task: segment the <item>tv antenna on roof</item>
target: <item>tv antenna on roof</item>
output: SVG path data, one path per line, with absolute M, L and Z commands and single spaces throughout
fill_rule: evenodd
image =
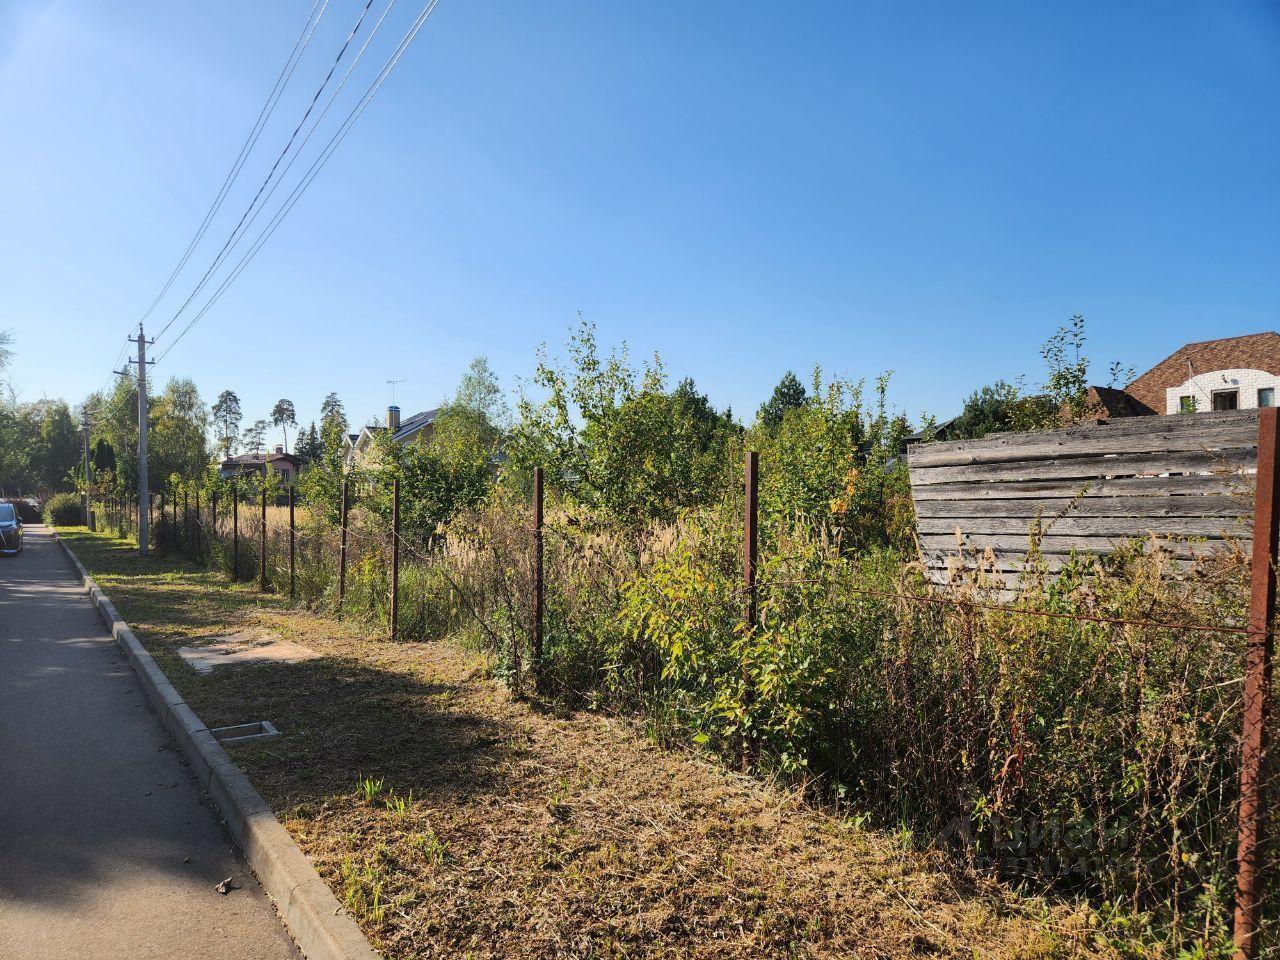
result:
M 405 382 L 405 379 L 399 379 L 397 380 L 387 380 L 386 383 L 391 387 L 391 406 L 396 406 L 395 391 L 396 385 Z

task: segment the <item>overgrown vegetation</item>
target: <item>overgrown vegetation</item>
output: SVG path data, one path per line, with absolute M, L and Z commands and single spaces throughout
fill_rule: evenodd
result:
M 960 414 L 950 422 L 946 435 L 952 439 L 975 439 L 994 432 L 1045 429 L 1104 415 L 1090 391 L 1090 361 L 1083 351 L 1087 339 L 1084 317 L 1076 315 L 1046 340 L 1040 351 L 1046 370 L 1045 380 L 1038 390 L 1029 391 L 1021 377 L 1013 382 L 1002 380 L 980 388 L 968 397 Z M 1107 385 L 1113 387 L 1124 381 L 1133 379 L 1134 369 L 1114 361 L 1109 368 Z
M 1052 614 L 1205 625 L 1243 622 L 1245 558 L 1227 554 L 1182 569 L 1140 543 L 1104 559 L 1079 558 L 1052 579 L 1045 570 L 1023 578 L 1011 612 L 975 607 L 995 596 L 981 575 L 940 594 L 926 583 L 913 553 L 914 520 L 902 446 L 913 426 L 890 406 L 888 374 L 868 385 L 814 371 L 807 388 L 789 373 L 749 427 L 714 407 L 690 380 L 671 388 L 658 357 L 636 368 L 624 348 L 604 352 L 585 322 L 572 333 L 565 360 L 543 354 L 510 419 L 488 365 L 477 364 L 429 432 L 402 446 L 383 437 L 352 463 L 345 459 L 346 418 L 336 397 L 327 399 L 320 432 L 305 432 L 314 459 L 301 478 L 295 586 L 300 603 L 317 610 L 338 608 L 339 496 L 345 478 L 357 495 L 350 522 L 342 611 L 382 627 L 389 613 L 390 487 L 400 481 L 402 518 L 400 636 L 411 640 L 453 639 L 494 656 L 494 671 L 515 691 L 567 707 L 638 717 L 660 742 L 686 745 L 795 784 L 809 796 L 910 836 L 919 846 L 950 846 L 962 868 L 1092 903 L 1104 936 L 1131 953 L 1210 957 L 1228 949 L 1242 636 L 1055 618 Z M 1042 392 L 1000 383 L 974 394 L 959 421 L 962 436 L 1088 416 L 1083 324 L 1078 320 L 1054 334 L 1043 351 L 1048 373 Z M 284 516 L 275 508 L 264 533 L 254 507 L 242 508 L 239 555 L 230 547 L 230 488 L 197 471 L 189 482 L 222 498 L 217 530 L 171 524 L 157 539 L 174 549 L 207 555 L 242 580 L 255 577 L 260 537 L 267 536 L 271 587 L 286 591 Z M 750 448 L 761 458 L 761 582 L 758 627 L 746 628 L 741 587 L 742 453 Z M 532 534 L 528 496 L 534 467 L 544 468 L 547 483 L 545 644 L 541 664 L 532 663 Z M 355 910 L 378 910 L 364 866 L 354 860 L 343 873 Z M 247 506 L 258 493 L 249 478 L 237 487 Z
M 854 811 L 814 807 L 787 784 L 744 779 L 689 751 L 656 749 L 635 724 L 595 711 L 569 711 L 512 697 L 495 672 L 496 658 L 458 643 L 391 642 L 352 607 L 342 620 L 289 606 L 283 597 L 229 584 L 220 572 L 174 557 L 140 560 L 127 543 L 74 530 L 63 534 L 201 719 L 213 727 L 257 716 L 276 720 L 283 736 L 267 743 L 228 744 L 228 750 L 387 960 L 469 957 L 485 960 L 594 960 L 605 957 L 729 960 L 916 956 L 1018 960 L 1113 956 L 1082 909 L 1066 908 L 948 871 L 938 853 L 917 851 L 903 831 L 871 831 Z M 199 676 L 179 660 L 177 649 L 243 630 L 278 635 L 320 654 L 308 661 L 243 666 Z
M 75 526 L 84 524 L 83 506 L 81 498 L 75 494 L 61 493 L 53 496 L 45 503 L 44 517 L 47 523 L 59 526 Z

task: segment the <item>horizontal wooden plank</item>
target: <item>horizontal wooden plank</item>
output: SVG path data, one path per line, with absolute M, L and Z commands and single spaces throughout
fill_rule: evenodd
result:
M 1256 445 L 1257 433 L 1256 413 L 1222 419 L 1191 417 L 1166 417 L 1132 418 L 1150 422 L 1127 426 L 1121 420 L 1085 428 L 1040 431 L 1035 433 L 997 434 L 977 440 L 916 444 L 907 451 L 910 466 L 940 466 L 1123 453 L 1155 453 L 1220 449 Z
M 928 568 L 946 568 L 953 567 L 962 568 L 974 566 L 974 556 L 971 551 L 963 556 L 956 554 L 954 547 L 950 550 L 921 550 L 919 556 L 920 561 Z M 1024 570 L 1026 563 L 1025 552 L 1017 554 L 997 554 L 992 565 L 997 572 L 1018 573 Z M 1060 572 L 1070 560 L 1069 554 L 1046 554 L 1039 557 L 1039 562 L 1047 572 L 1052 574 Z M 1179 569 L 1190 569 L 1195 561 L 1188 559 L 1175 559 L 1168 561 Z
M 1149 535 L 1163 536 L 1223 538 L 1240 536 L 1249 532 L 1250 522 L 1230 517 L 1166 517 L 1144 518 L 1114 517 L 1082 517 L 1068 514 L 1055 518 L 1046 518 L 1043 528 L 1049 535 L 1114 538 L 1145 537 Z M 952 534 L 958 529 L 967 535 L 1010 534 L 1026 536 L 1034 520 L 1007 517 L 931 518 L 918 519 L 918 529 L 921 534 Z
M 1254 484 L 1253 474 L 1235 473 L 1231 474 L 1186 474 L 1167 477 L 1128 477 L 1081 480 L 1076 478 L 1005 482 L 972 481 L 913 487 L 913 495 L 918 505 L 926 501 L 995 499 L 1090 498 L 1137 496 L 1170 496 L 1215 494 L 1244 496 L 1251 502 Z
M 993 572 L 984 572 L 982 578 L 983 588 L 981 593 L 976 596 L 970 596 L 969 592 L 975 579 L 972 573 L 964 573 L 956 577 L 948 570 L 940 568 L 932 568 L 925 573 L 929 582 L 938 587 L 946 587 L 957 582 L 964 585 L 965 599 L 985 603 L 1005 604 L 1016 600 L 1021 592 L 1021 577 L 1015 573 Z
M 1068 554 L 1074 551 L 1083 553 L 1106 554 L 1125 546 L 1131 538 L 1120 536 L 1115 537 L 1093 536 L 1069 536 L 1050 534 L 1040 540 L 1040 551 L 1045 554 Z M 1026 535 L 994 534 L 990 535 L 965 535 L 965 550 L 981 552 L 988 548 L 1000 554 L 1021 555 L 1027 552 L 1030 542 Z M 1161 546 L 1174 556 L 1186 558 L 1203 555 L 1226 548 L 1226 542 L 1219 540 L 1191 541 L 1169 540 L 1161 542 Z M 940 534 L 920 534 L 918 538 L 922 549 L 926 551 L 957 552 L 957 543 L 954 533 Z M 1247 547 L 1248 539 L 1242 538 L 1235 542 Z
M 1097 477 L 1148 476 L 1177 473 L 1212 473 L 1234 471 L 1256 467 L 1256 450 L 1252 448 L 1239 448 L 1212 452 L 1192 451 L 1158 454 L 1122 454 L 1094 457 L 1081 457 L 934 467 L 917 467 L 909 469 L 912 486 L 922 486 L 981 480 L 995 483 L 1016 481 L 1073 478 L 1084 480 Z
M 1084 517 L 1252 517 L 1253 505 L 1251 494 L 1247 496 L 1214 495 L 1198 496 L 1133 496 L 1070 498 L 939 500 L 926 500 L 916 504 L 916 513 L 918 518 L 935 517 L 959 518 L 986 517 L 1033 518 L 1043 516 L 1046 520 L 1061 515 Z
M 1047 430 L 1015 431 L 991 434 L 978 440 L 933 441 L 914 444 L 908 451 L 909 455 L 920 455 L 927 450 L 934 454 L 969 448 L 976 444 L 989 444 L 1000 442 L 1006 445 L 1035 444 L 1047 438 L 1058 437 L 1068 440 L 1078 437 L 1097 437 L 1108 436 L 1138 438 L 1150 435 L 1177 434 L 1192 430 L 1217 429 L 1237 429 L 1245 431 L 1252 427 L 1251 443 L 1257 440 L 1258 410 L 1238 410 L 1185 415 L 1165 415 L 1117 418 L 1103 421 L 1087 421 L 1076 425 Z

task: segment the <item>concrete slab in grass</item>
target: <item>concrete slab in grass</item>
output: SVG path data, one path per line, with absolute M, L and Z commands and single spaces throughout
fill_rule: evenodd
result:
M 179 648 L 178 655 L 198 673 L 205 675 L 220 667 L 227 667 L 252 663 L 296 663 L 319 658 L 318 653 L 266 631 L 247 630 L 217 638 L 212 642 L 198 646 L 186 646 Z

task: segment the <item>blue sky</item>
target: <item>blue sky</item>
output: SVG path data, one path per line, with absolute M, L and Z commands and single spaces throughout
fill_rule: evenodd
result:
M 156 369 L 156 376 L 192 376 L 208 399 L 232 387 L 252 421 L 284 395 L 310 420 L 325 392 L 338 391 L 356 423 L 381 414 L 393 378 L 406 412 L 436 404 L 476 354 L 486 354 L 508 388 L 531 371 L 538 343 L 562 344 L 580 310 L 608 342 L 626 340 L 637 358 L 659 351 L 673 378 L 691 374 L 716 403 L 749 415 L 788 367 L 869 377 L 893 369 L 892 401 L 910 413 L 953 414 L 969 391 L 998 377 L 1039 376 L 1038 344 L 1073 313 L 1086 314 L 1098 377 L 1113 358 L 1143 369 L 1187 341 L 1280 328 L 1280 14 L 1273 3 L 1114 4 L 801 3 L 443 0 L 412 49 L 302 200 L 236 284 Z M 0 0 L 0 327 L 14 330 L 19 355 L 14 384 L 25 401 L 53 395 L 76 400 L 106 381 L 125 334 L 155 296 L 217 191 L 307 15 L 311 0 L 224 0 L 214 3 Z M 155 331 L 189 293 L 283 145 L 362 5 L 356 0 L 331 0 L 316 36 L 210 235 L 150 322 Z M 356 93 L 419 8 L 419 0 L 398 0 L 347 93 Z

